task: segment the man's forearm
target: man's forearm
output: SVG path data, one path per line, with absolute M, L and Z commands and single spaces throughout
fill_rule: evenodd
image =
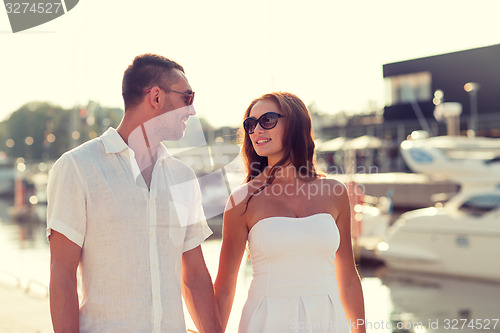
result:
M 207 275 L 197 281 L 187 281 L 183 284 L 182 291 L 186 305 L 198 330 L 202 333 L 218 333 L 222 332 L 218 310 L 215 300 L 212 283 L 207 271 Z
M 79 304 L 76 283 L 76 276 L 73 278 L 69 276 L 66 272 L 61 272 L 56 269 L 52 269 L 51 274 L 49 291 L 50 295 L 50 309 L 53 327 L 55 333 L 63 332 L 64 333 L 69 332 L 67 333 L 79 332 Z

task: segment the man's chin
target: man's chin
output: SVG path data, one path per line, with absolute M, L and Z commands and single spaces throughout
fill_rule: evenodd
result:
M 164 140 L 169 141 L 177 141 L 181 140 L 184 136 L 185 135 L 185 131 L 181 131 L 177 133 L 172 133 Z

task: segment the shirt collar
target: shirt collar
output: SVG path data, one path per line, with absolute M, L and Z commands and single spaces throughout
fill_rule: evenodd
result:
M 159 146 L 157 153 L 157 159 L 158 161 L 162 161 L 168 158 L 172 158 L 172 157 L 168 151 L 168 150 L 162 142 Z
M 124 150 L 128 150 L 133 158 L 135 155 L 133 151 L 125 142 L 115 128 L 110 127 L 100 137 L 105 147 L 106 153 L 119 153 Z M 162 142 L 159 146 L 157 153 L 157 160 L 160 161 L 164 160 L 168 158 L 171 159 L 172 157 L 163 143 Z
M 111 127 L 103 133 L 100 138 L 104 145 L 107 154 L 108 153 L 118 153 L 124 151 L 122 150 L 130 149 L 126 143 L 124 141 L 116 129 L 115 129 Z

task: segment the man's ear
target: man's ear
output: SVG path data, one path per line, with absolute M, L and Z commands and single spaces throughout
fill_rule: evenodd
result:
M 159 108 L 160 98 L 160 91 L 161 89 L 159 87 L 155 86 L 154 88 L 153 86 L 147 96 L 149 104 L 156 110 L 160 109 Z

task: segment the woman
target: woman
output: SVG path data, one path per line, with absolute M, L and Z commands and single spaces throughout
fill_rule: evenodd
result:
M 247 109 L 245 115 L 242 153 L 247 173 L 246 183 L 232 193 L 228 202 L 224 216 L 223 235 L 218 274 L 214 286 L 222 324 L 226 328 L 233 300 L 238 272 L 247 240 L 254 273 L 247 300 L 244 307 L 238 332 L 253 333 L 314 332 L 350 332 L 365 332 L 364 327 L 355 325 L 364 320 L 364 307 L 360 281 L 355 267 L 351 243 L 349 200 L 345 186 L 337 181 L 325 178 L 316 168 L 314 160 L 314 146 L 310 114 L 304 104 L 296 95 L 281 92 L 267 94 L 253 101 Z

